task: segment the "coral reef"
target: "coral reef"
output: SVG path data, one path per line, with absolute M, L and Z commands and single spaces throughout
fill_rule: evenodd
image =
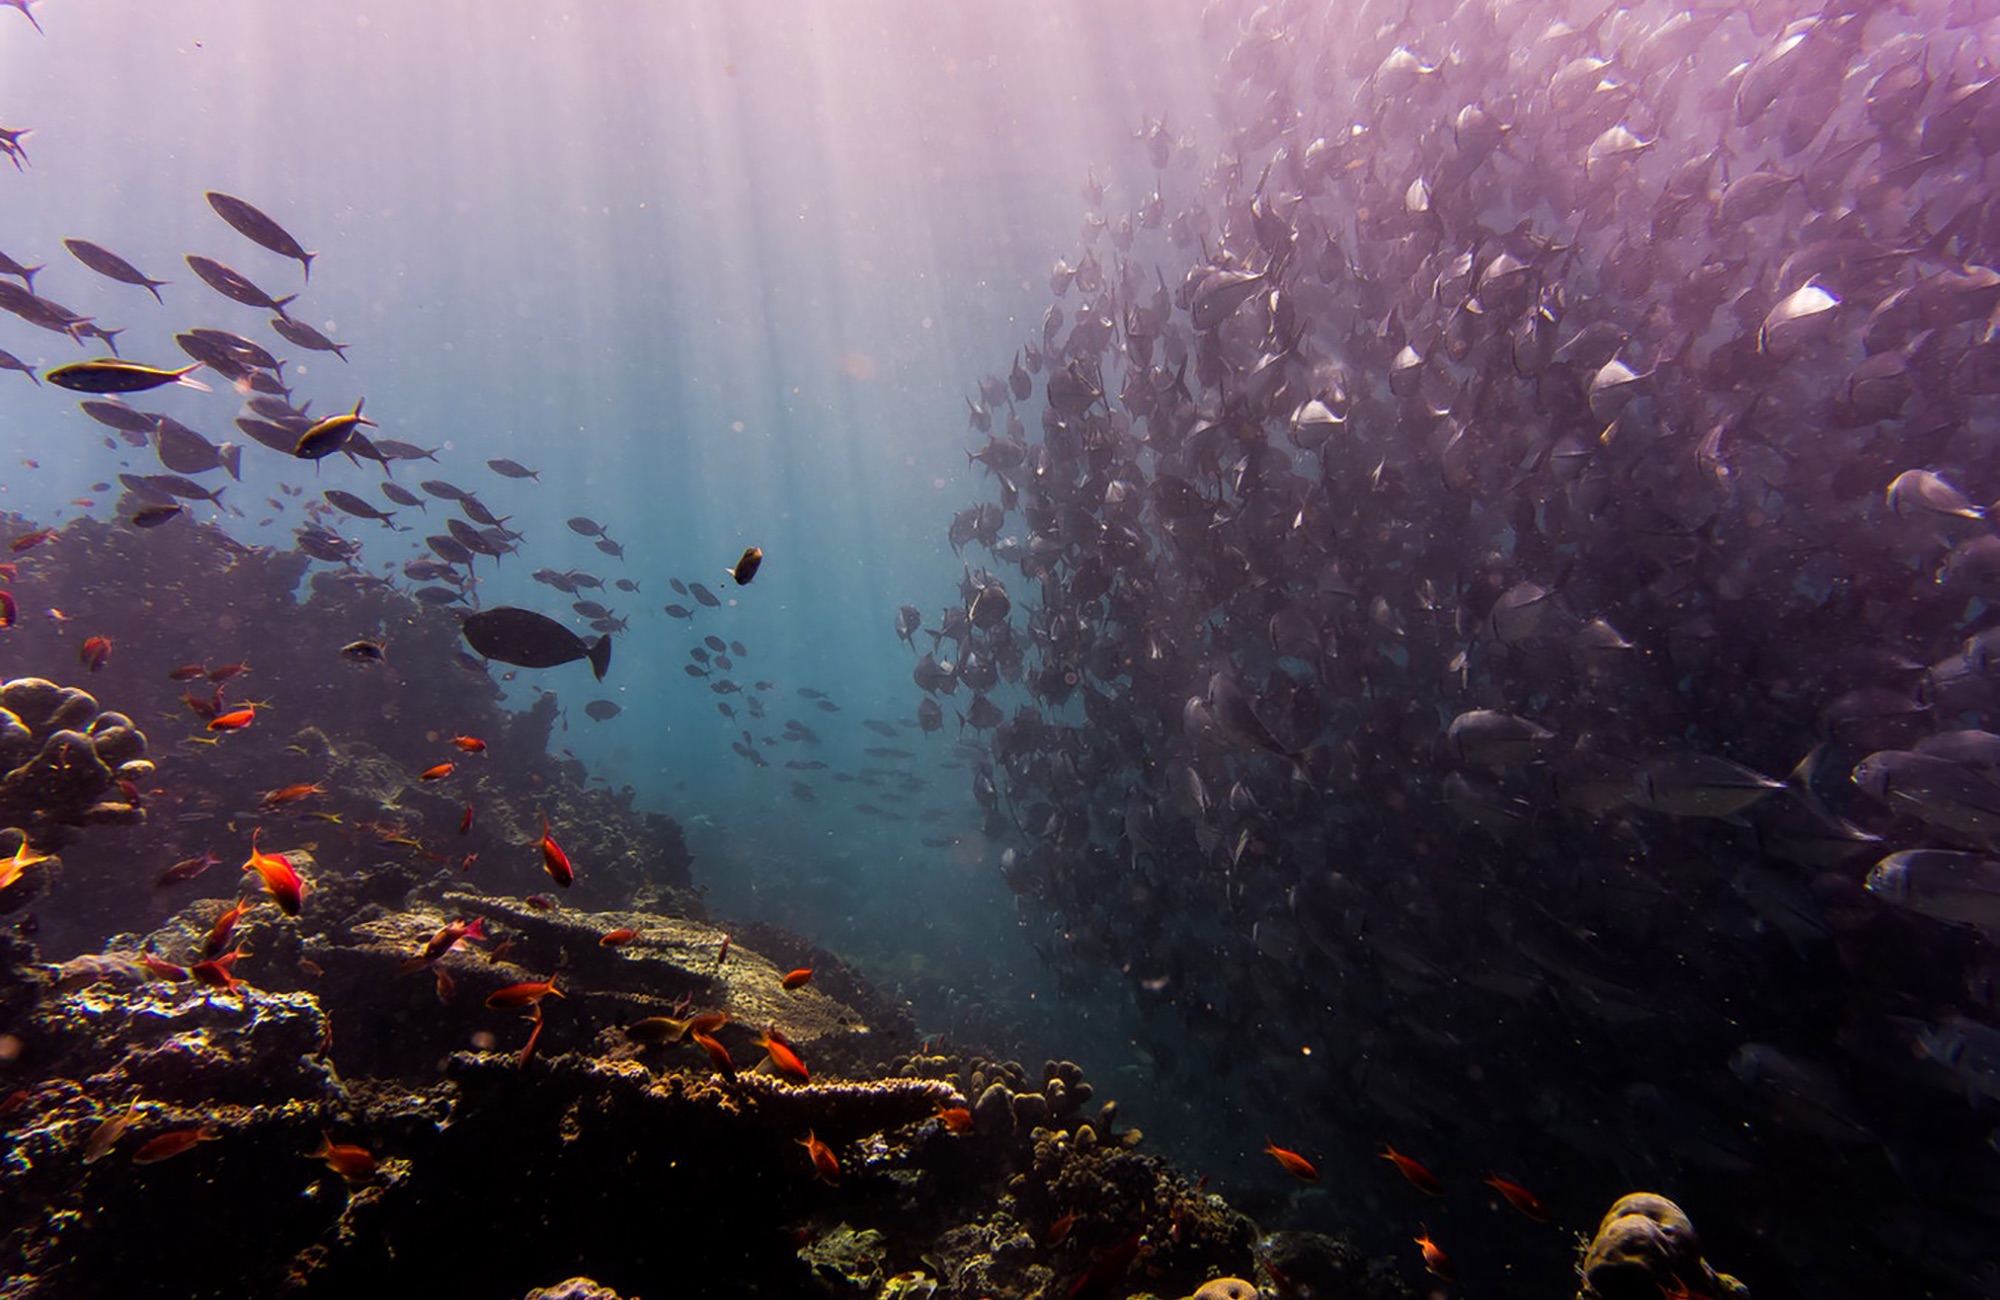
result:
M 20 678 L 0 685 L 0 827 L 16 830 L 21 842 L 14 846 L 49 855 L 74 838 L 77 828 L 102 825 L 134 825 L 146 820 L 139 803 L 138 785 L 151 778 L 155 766 L 145 758 L 147 739 L 125 714 L 101 710 L 96 699 L 88 692 L 37 678 Z M 38 862 L 0 879 L 0 913 L 19 910 L 46 888 L 47 869 Z
M 1651 1300 L 1677 1293 L 1748 1298 L 1749 1291 L 1734 1278 L 1715 1272 L 1703 1258 L 1693 1223 L 1676 1203 L 1658 1194 L 1641 1192 L 1624 1195 L 1610 1207 L 1581 1257 L 1579 1300 Z

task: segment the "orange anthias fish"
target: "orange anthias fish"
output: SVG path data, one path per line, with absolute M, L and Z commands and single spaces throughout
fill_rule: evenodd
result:
M 545 813 L 543 832 L 539 844 L 545 869 L 549 875 L 560 886 L 569 887 L 574 880 L 574 870 L 568 857 L 551 837 L 549 821 Z
M 204 1124 L 199 1127 L 172 1131 L 158 1135 L 141 1146 L 133 1155 L 132 1162 L 136 1165 L 151 1164 L 166 1160 L 190 1150 L 199 1143 L 216 1139 L 217 1135 L 212 1126 Z
M 113 649 L 113 642 L 111 638 L 99 635 L 87 638 L 80 646 L 78 654 L 79 660 L 90 672 L 95 673 L 101 670 L 108 661 Z
M 532 1008 L 533 1028 L 517 1059 L 517 1068 L 524 1070 L 533 1058 L 544 1024 L 544 1018 L 539 1003 Z
M 219 916 L 203 943 L 202 956 L 205 961 L 215 958 L 226 946 L 236 925 L 253 904 L 250 900 L 245 899 Z
M 206 677 L 207 670 L 205 664 L 193 663 L 181 665 L 171 670 L 168 675 L 169 679 L 176 682 L 185 682 Z
M 245 981 L 233 975 L 232 966 L 243 955 L 239 948 L 210 960 L 202 961 L 190 968 L 190 974 L 194 981 L 206 987 L 235 991 L 245 986 Z
M 975 1126 L 974 1116 L 968 1108 L 946 1106 L 940 1103 L 937 1108 L 937 1119 L 949 1131 L 955 1134 L 972 1132 Z
M 27 867 L 52 860 L 52 855 L 34 852 L 25 838 L 11 857 L 0 859 L 0 891 L 10 887 L 17 881 Z
M 1421 1163 L 1414 1159 L 1397 1152 L 1393 1147 L 1386 1144 L 1381 1158 L 1391 1161 L 1411 1184 L 1426 1194 L 1436 1197 L 1442 1197 L 1446 1194 L 1442 1182 Z
M 1285 1170 L 1300 1180 L 1307 1183 L 1316 1183 L 1319 1179 L 1319 1174 L 1315 1166 L 1307 1159 L 1295 1151 L 1277 1147 L 1267 1136 L 1267 1144 L 1264 1151 L 1274 1157 Z
M 1523 1215 L 1538 1222 L 1548 1222 L 1551 1216 L 1541 1201 L 1530 1191 L 1519 1184 L 1490 1173 L 1482 1182 L 1496 1191 Z
M 167 961 L 151 953 L 142 953 L 139 960 L 150 978 L 172 982 L 185 982 L 192 977 L 188 969 Z
M 18 619 L 18 607 L 10 591 L 0 590 L 0 629 L 11 628 Z
M 472 828 L 474 817 L 474 805 L 468 800 L 465 805 L 458 829 L 460 835 L 468 834 Z
M 781 1076 L 801 1084 L 810 1083 L 810 1077 L 804 1062 L 788 1044 L 766 1032 L 757 1039 L 757 1045 L 765 1050 L 773 1070 Z
M 481 739 L 472 736 L 458 735 L 450 738 L 452 743 L 463 752 L 470 753 L 483 753 L 487 751 L 487 743 Z
M 432 935 L 418 960 L 421 965 L 429 965 L 437 961 L 465 940 L 482 940 L 486 937 L 483 927 L 483 918 L 476 918 L 468 922 L 456 920 L 448 923 Z
M 254 833 L 250 856 L 242 868 L 246 871 L 255 870 L 261 877 L 266 891 L 286 915 L 294 917 L 299 916 L 305 885 L 287 858 L 281 854 L 263 854 L 256 848 L 261 828 Z
M 254 721 L 256 713 L 254 707 L 246 707 L 219 714 L 207 723 L 207 729 L 213 732 L 226 732 L 238 730 L 248 726 Z
M 1426 1227 L 1418 1238 L 1413 1239 L 1420 1247 L 1426 1269 L 1447 1284 L 1455 1282 L 1455 1270 L 1449 1258 L 1441 1248 L 1429 1238 Z
M 270 808 L 282 806 L 316 795 L 326 793 L 318 784 L 302 783 L 283 787 L 266 792 L 260 801 L 263 807 Z
M 611 948 L 623 946 L 637 937 L 639 932 L 635 929 L 622 927 L 607 932 L 600 937 L 599 942 L 601 947 Z
M 712 1065 L 725 1079 L 732 1080 L 736 1077 L 733 1061 L 724 1045 L 707 1033 L 690 1027 L 688 1033 L 689 1038 L 709 1055 Z
M 107 1118 L 94 1130 L 86 1144 L 82 1162 L 87 1165 L 95 1163 L 108 1154 L 136 1118 L 140 1099 L 135 1095 L 127 1110 L 121 1114 Z
M 809 968 L 802 968 L 791 971 L 781 978 L 781 987 L 786 990 L 794 990 L 811 981 L 814 972 Z
M 453 772 L 455 765 L 450 762 L 445 762 L 434 765 L 419 774 L 418 779 L 426 782 L 438 780 L 448 776 Z
M 522 983 L 504 987 L 489 995 L 485 1006 L 495 1009 L 510 1009 L 536 1005 L 546 996 L 564 997 L 556 985 L 556 975 L 552 974 L 547 981 Z
M 310 1157 L 322 1160 L 334 1171 L 349 1181 L 362 1181 L 372 1177 L 376 1167 L 375 1157 L 365 1148 L 357 1145 L 333 1143 L 329 1134 L 323 1131 L 322 1142 Z
M 797 1142 L 807 1150 L 813 1167 L 814 1175 L 831 1185 L 837 1183 L 840 1173 L 839 1163 L 832 1150 L 809 1129 L 807 1137 Z
M 19 554 L 42 544 L 58 536 L 55 529 L 44 529 L 16 537 L 10 543 L 9 549 L 14 553 Z

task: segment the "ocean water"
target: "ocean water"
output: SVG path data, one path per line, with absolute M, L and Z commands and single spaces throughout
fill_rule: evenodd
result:
M 365 404 L 371 434 L 437 450 L 393 473 L 467 488 L 523 538 L 517 554 L 473 562 L 476 599 L 584 622 L 535 570 L 591 572 L 620 617 L 609 674 L 494 666 L 512 708 L 558 698 L 551 750 L 683 828 L 712 918 L 783 925 L 853 964 L 945 1046 L 1076 1061 L 1157 1150 L 1269 1227 L 1349 1233 L 1414 1288 L 1446 1285 L 1409 1244 L 1440 1229 L 1469 1294 L 1560 1295 L 1604 1205 L 1641 1189 L 1682 1200 L 1717 1262 L 1762 1295 L 2000 1293 L 2000 956 L 2000 684 L 1989 683 L 2000 308 L 2000 94 L 1990 5 L 847 3 L 537 5 L 37 2 L 28 17 L 0 6 L 0 128 L 28 128 L 21 167 L 0 166 L 0 253 L 38 265 L 34 291 L 110 329 L 126 359 L 174 366 L 181 329 L 225 328 L 272 346 L 313 418 Z M 54 387 L 0 370 L 0 509 L 44 525 L 121 515 L 116 475 L 159 468 Z M 304 462 L 250 444 L 239 481 L 190 512 L 245 543 L 284 549 L 326 488 L 388 506 L 372 463 Z M 183 257 L 221 259 L 349 351 L 346 360 L 280 345 L 267 316 L 203 286 Z M 369 573 L 395 580 L 451 511 L 435 494 L 396 531 L 322 510 Z M 159 596 L 161 620 L 256 628 L 263 599 L 187 572 Z M 211 376 L 131 399 L 223 441 L 247 394 Z M 982 695 L 1006 722 L 972 722 L 973 689 L 921 690 L 918 658 L 1005 657 L 1007 631 L 1023 662 Z M 315 253 L 310 274 L 232 231 L 202 198 L 213 189 L 251 201 Z M 98 349 L 0 315 L 0 346 L 41 374 Z M 163 301 L 85 268 L 61 241 L 90 239 L 163 281 Z M 39 905 L 53 958 L 102 942 L 56 895 Z M 1380 1158 L 1390 1146 L 1420 1155 L 1452 1188 L 1443 1202 Z M 1538 1188 L 1555 1226 L 1517 1216 L 1485 1173 Z M 77 672 L 26 658 L 0 632 L 0 677 Z M 1272 1146 L 1308 1151 L 1326 1177 L 1309 1188 L 1269 1157 Z M 1877 862 L 1935 852 L 1913 897 Z M 1013 602 L 1000 627 L 979 623 L 979 588 L 997 579 Z M 972 506 L 1001 508 L 996 536 L 953 544 Z M 61 593 L 37 593 L 20 616 L 46 632 Z M 749 586 L 727 573 L 748 546 L 765 557 Z M 606 555 L 569 520 L 601 525 L 625 553 Z

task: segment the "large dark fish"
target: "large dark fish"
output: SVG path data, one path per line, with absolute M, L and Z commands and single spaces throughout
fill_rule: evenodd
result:
M 281 314 L 269 322 L 275 332 L 296 346 L 315 351 L 332 352 L 345 362 L 345 348 L 350 345 L 335 342 L 310 325 L 289 318 Z
M 284 306 L 294 300 L 297 295 L 290 295 L 283 298 L 273 298 L 240 273 L 219 262 L 201 255 L 189 254 L 184 259 L 202 280 L 218 293 L 244 305 L 277 312 L 284 316 Z
M 610 664 L 611 642 L 608 633 L 589 644 L 566 627 L 538 613 L 504 605 L 469 615 L 462 622 L 463 635 L 474 650 L 487 658 L 522 667 L 546 668 L 588 658 L 597 679 L 602 680 Z
M 221 192 L 209 191 L 206 197 L 213 210 L 227 223 L 239 233 L 268 250 L 301 263 L 304 280 L 309 281 L 311 262 L 318 253 L 305 251 L 298 241 L 262 211 L 242 200 Z

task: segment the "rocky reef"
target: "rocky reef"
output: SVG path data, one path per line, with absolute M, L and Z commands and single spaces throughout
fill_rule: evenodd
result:
M 7 852 L 18 856 L 13 867 L 0 866 L 0 914 L 19 910 L 45 889 L 48 871 L 45 861 L 85 827 L 141 824 L 147 815 L 139 803 L 138 786 L 152 777 L 155 765 L 146 759 L 147 738 L 125 714 L 103 710 L 89 692 L 31 676 L 0 684 L 0 828 L 14 833 Z

